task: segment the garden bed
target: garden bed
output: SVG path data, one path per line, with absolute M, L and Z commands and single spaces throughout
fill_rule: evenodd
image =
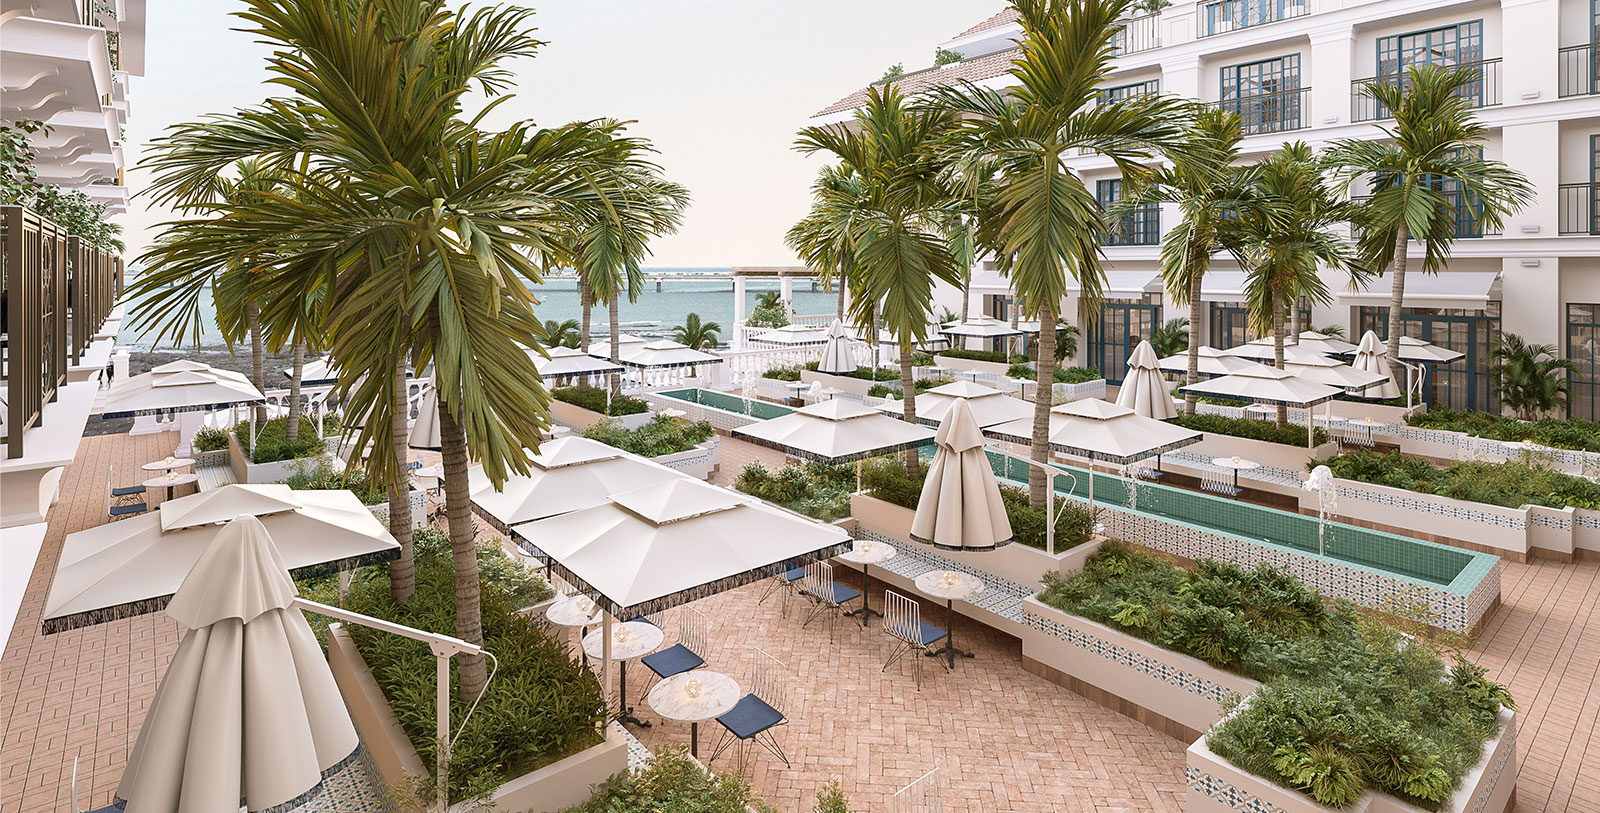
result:
M 611 418 L 617 420 L 624 428 L 633 429 L 648 423 L 652 418 L 648 404 L 642 400 L 626 396 L 610 399 L 608 416 L 607 387 L 570 387 L 551 390 L 550 417 L 557 422 L 579 431 L 587 430 L 591 426 Z
M 1286 468 L 1300 468 L 1308 451 L 1306 444 L 1306 430 L 1304 426 L 1292 424 L 1282 427 L 1277 426 L 1273 421 L 1231 417 L 1214 414 L 1179 415 L 1168 421 L 1182 427 L 1212 435 L 1218 435 L 1282 447 L 1294 447 L 1298 449 L 1300 462 Z M 1314 447 L 1319 448 L 1330 445 L 1328 435 L 1321 427 L 1313 431 Z M 1270 465 L 1280 464 L 1265 460 L 1256 460 Z M 1231 452 L 1237 454 L 1244 456 L 1242 452 Z
M 1406 420 L 1409 425 L 1421 428 L 1464 433 L 1469 436 L 1509 442 L 1528 441 L 1552 448 L 1600 453 L 1600 422 L 1577 419 L 1562 419 L 1548 418 L 1532 422 L 1527 422 L 1491 413 L 1458 411 L 1445 408 L 1433 408 L 1426 412 L 1415 413 Z
M 708 479 L 720 461 L 720 444 L 715 428 L 707 421 L 694 422 L 657 414 L 650 422 L 633 429 L 625 429 L 616 418 L 594 423 L 584 431 L 584 437 L 636 454 L 701 479 Z
M 924 459 L 916 477 L 912 477 L 897 459 L 877 459 L 864 464 L 862 472 L 862 489 L 867 495 L 915 512 L 929 467 Z M 999 489 L 1013 532 L 1015 544 L 1043 551 L 1046 547 L 1044 509 L 1029 506 L 1027 493 L 1020 488 L 1002 484 Z M 1057 554 L 1092 539 L 1095 517 L 1088 509 L 1069 500 L 1056 499 L 1057 516 L 1054 540 Z
M 935 354 L 933 358 L 936 365 L 945 369 L 967 370 L 999 376 L 1005 376 L 1011 365 L 1010 357 L 1003 353 L 983 351 L 946 351 Z
M 836 466 L 812 461 L 803 465 L 789 464 L 774 472 L 769 470 L 760 462 L 752 462 L 745 467 L 733 483 L 735 489 L 823 522 L 834 522 L 851 514 L 851 494 L 855 485 L 854 467 Z
M 1336 477 L 1470 502 L 1510 508 L 1532 505 L 1600 510 L 1600 484 L 1546 467 L 1515 462 L 1497 463 L 1463 461 L 1442 469 L 1426 461 L 1391 452 L 1386 454 L 1358 451 L 1339 455 L 1329 460 L 1328 464 Z

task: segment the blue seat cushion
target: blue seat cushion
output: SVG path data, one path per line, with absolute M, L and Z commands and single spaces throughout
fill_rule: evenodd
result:
M 803 567 L 796 567 L 781 574 L 780 579 L 787 583 L 792 583 L 797 582 L 805 576 L 805 571 Z
M 116 517 L 145 512 L 148 507 L 143 503 L 136 503 L 134 504 L 111 506 L 108 513 L 112 517 Z
M 740 739 L 747 739 L 775 726 L 784 721 L 784 715 L 754 694 L 746 694 L 732 710 L 717 719 L 723 726 Z
M 651 626 L 658 626 L 650 619 L 643 615 L 639 615 L 632 618 L 626 619 L 626 622 L 639 622 L 647 624 Z
M 112 488 L 111 492 L 112 496 L 125 496 L 145 493 L 147 489 L 144 485 L 137 485 L 133 486 Z
M 897 637 L 924 647 L 928 646 L 946 637 L 947 632 L 928 623 L 920 620 L 915 621 L 916 627 L 912 626 L 912 621 L 908 619 L 892 626 L 885 626 L 886 631 Z
M 808 594 L 833 604 L 842 604 L 860 597 L 860 592 L 848 587 L 833 582 L 804 590 Z
M 641 661 L 659 677 L 665 678 L 705 666 L 705 660 L 680 643 L 643 657 Z

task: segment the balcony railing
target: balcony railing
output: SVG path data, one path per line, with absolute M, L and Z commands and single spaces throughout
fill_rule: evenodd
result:
M 1600 235 L 1600 182 L 1587 184 L 1567 184 L 1559 186 L 1559 233 L 1564 235 L 1575 234 Z
M 1157 22 L 1160 14 L 1150 14 L 1126 20 L 1112 36 L 1111 43 L 1114 55 L 1132 54 L 1156 48 L 1160 45 Z
M 1150 204 L 1135 207 L 1127 210 L 1111 224 L 1105 244 L 1109 246 L 1146 246 L 1158 244 L 1160 239 L 1160 222 L 1158 205 Z
M 1352 108 L 1351 121 L 1356 122 L 1376 121 L 1391 118 L 1393 114 L 1372 95 L 1370 88 L 1374 83 L 1390 87 L 1403 87 L 1408 80 L 1403 72 L 1358 80 L 1352 82 Z M 1473 108 L 1501 105 L 1501 60 L 1497 58 L 1473 63 L 1466 63 L 1458 67 L 1474 69 L 1477 73 L 1476 77 L 1457 92 L 1469 99 Z
M 1249 135 L 1282 132 L 1296 130 L 1306 127 L 1310 88 L 1299 89 L 1220 100 L 1210 103 L 1220 110 L 1238 114 L 1241 120 L 1243 133 Z
M 61 226 L 19 206 L 0 207 L 0 254 L 4 261 L 5 330 L 7 337 L 3 371 L 7 415 L 4 429 L 8 459 L 24 456 L 23 440 L 26 430 L 40 423 L 44 405 L 56 399 L 57 388 L 65 381 L 67 364 L 67 301 L 68 234 Z
M 1200 29 L 1200 36 L 1206 37 L 1305 15 L 1309 12 L 1305 0 L 1223 0 L 1204 4 L 1204 19 Z
M 1600 54 L 1594 43 L 1560 49 L 1558 53 L 1559 79 L 1559 96 L 1564 98 L 1600 93 Z
M 1460 238 L 1473 238 L 1501 235 L 1500 230 L 1487 227 L 1483 219 L 1483 204 L 1479 198 L 1457 191 L 1443 191 L 1439 193 L 1444 199 L 1442 208 L 1454 213 L 1456 229 L 1453 236 Z M 1371 196 L 1356 196 L 1351 199 L 1357 203 L 1365 203 Z M 1411 239 L 1416 239 L 1414 234 Z

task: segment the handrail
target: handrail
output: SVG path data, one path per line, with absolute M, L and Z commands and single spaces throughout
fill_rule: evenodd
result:
M 1392 113 L 1372 96 L 1368 88 L 1373 84 L 1383 84 L 1397 86 L 1409 80 L 1403 70 L 1398 72 L 1352 80 L 1352 106 L 1351 121 L 1357 123 L 1392 118 Z M 1501 105 L 1500 57 L 1452 66 L 1458 68 L 1478 68 L 1480 73 L 1478 78 L 1459 89 L 1457 94 L 1468 98 L 1473 109 Z
M 1558 49 L 1558 75 L 1559 97 L 1563 98 L 1600 93 L 1600 62 L 1597 62 L 1595 43 L 1587 43 Z

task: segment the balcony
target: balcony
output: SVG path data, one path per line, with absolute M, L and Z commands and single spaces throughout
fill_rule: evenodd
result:
M 1564 184 L 1559 187 L 1558 230 L 1561 235 L 1600 235 L 1600 182 L 1586 184 Z
M 1150 14 L 1129 19 L 1112 35 L 1111 42 L 1114 56 L 1146 51 L 1160 46 L 1157 23 L 1160 14 Z
M 1559 96 L 1563 98 L 1600 93 L 1600 60 L 1594 43 L 1560 49 L 1558 53 L 1559 79 Z
M 1457 238 L 1478 238 L 1488 236 L 1499 236 L 1501 231 L 1487 227 L 1483 221 L 1483 208 L 1481 202 L 1472 196 L 1452 190 L 1438 192 L 1444 199 L 1443 208 L 1454 213 L 1456 227 L 1453 236 Z M 1359 204 L 1369 200 L 1371 196 L 1353 196 L 1352 201 Z M 1411 239 L 1416 240 L 1414 234 Z
M 1218 2 L 1207 3 L 1203 7 L 1203 19 L 1200 25 L 1200 37 L 1207 37 L 1305 15 L 1309 12 L 1305 0 L 1222 0 Z
M 1160 238 L 1160 227 L 1159 208 L 1153 204 L 1130 208 L 1111 224 L 1104 246 L 1145 246 L 1158 245 Z
M 1469 98 L 1473 109 L 1501 105 L 1501 60 L 1497 58 L 1473 63 L 1465 63 L 1457 67 L 1472 68 L 1479 73 L 1473 81 L 1461 89 L 1460 94 Z M 1398 73 L 1358 80 L 1352 82 L 1352 122 L 1367 122 L 1392 118 L 1392 113 L 1371 94 L 1369 87 L 1376 83 L 1391 87 L 1400 87 L 1406 80 L 1404 74 Z
M 1298 130 L 1308 126 L 1306 114 L 1308 110 L 1310 87 L 1292 90 L 1254 95 L 1216 101 L 1209 103 L 1220 110 L 1237 114 L 1241 119 L 1243 134 L 1250 135 L 1284 132 Z

